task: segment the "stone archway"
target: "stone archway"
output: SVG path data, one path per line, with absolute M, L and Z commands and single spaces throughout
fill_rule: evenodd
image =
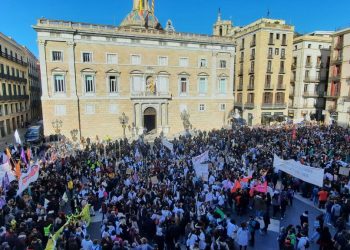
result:
M 152 132 L 151 131 L 156 129 L 157 125 L 157 114 L 156 109 L 152 107 L 149 107 L 144 110 L 143 117 L 144 128 L 146 129 L 146 133 Z

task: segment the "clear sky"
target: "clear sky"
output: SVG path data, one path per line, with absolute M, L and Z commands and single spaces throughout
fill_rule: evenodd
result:
M 212 34 L 212 26 L 217 17 L 217 12 L 220 7 L 223 19 L 231 19 L 235 25 L 242 26 L 250 23 L 261 17 L 266 17 L 268 10 L 271 18 L 285 19 L 288 24 L 294 25 L 297 32 L 305 33 L 317 30 L 333 30 L 345 27 L 350 27 L 350 0 L 338 0 L 334 1 L 326 0 L 214 0 L 155 0 L 156 5 L 155 12 L 163 27 L 168 19 L 172 20 L 176 31 L 208 34 Z M 122 20 L 132 8 L 132 0 L 29 0 L 0 0 L 0 32 L 12 37 L 21 44 L 26 46 L 37 55 L 36 33 L 31 27 L 40 17 L 90 23 L 119 25 Z

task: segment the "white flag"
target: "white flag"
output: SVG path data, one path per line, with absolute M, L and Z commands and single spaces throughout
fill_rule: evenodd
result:
M 19 134 L 17 128 L 14 134 L 15 140 L 17 144 L 22 144 Z

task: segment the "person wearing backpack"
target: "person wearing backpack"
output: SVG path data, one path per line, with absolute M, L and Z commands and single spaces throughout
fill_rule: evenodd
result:
M 252 216 L 250 216 L 250 220 L 248 222 L 248 227 L 250 234 L 250 242 L 251 246 L 254 246 L 255 240 L 255 234 L 256 230 L 259 230 L 260 228 L 260 223 Z

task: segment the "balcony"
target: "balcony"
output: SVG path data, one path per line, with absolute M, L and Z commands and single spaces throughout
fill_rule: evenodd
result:
M 251 55 L 250 58 L 250 60 L 255 60 L 255 55 Z
M 286 85 L 284 84 L 277 84 L 277 90 L 285 90 L 286 89 Z
M 244 58 L 242 56 L 239 60 L 239 63 L 243 63 L 244 62 Z
M 256 46 L 256 42 L 255 41 L 251 41 L 250 43 L 250 47 L 255 47 Z
M 276 104 L 270 103 L 263 103 L 262 105 L 262 109 L 284 109 L 288 106 L 287 105 L 286 103 L 274 103 Z
M 25 62 L 19 59 L 14 57 L 9 54 L 4 52 L 0 52 L 0 56 L 7 59 L 12 61 L 25 67 L 29 65 Z
M 340 56 L 335 58 L 334 57 L 331 61 L 331 64 L 334 65 L 338 65 L 342 64 L 342 57 Z
M 295 78 L 293 77 L 291 77 L 290 80 L 291 83 L 295 83 Z
M 29 99 L 29 95 L 3 95 L 5 96 L 0 96 L 0 101 L 5 102 L 13 101 L 17 101 L 28 100 Z
M 254 109 L 255 107 L 254 103 L 252 102 L 247 102 L 246 104 L 245 102 L 244 108 L 249 109 Z
M 264 88 L 266 90 L 272 90 L 273 89 L 273 85 L 270 83 L 265 83 Z
M 240 51 L 244 50 L 244 45 L 242 46 L 240 46 Z
M 268 59 L 273 59 L 273 55 L 272 54 L 268 54 L 268 58 L 267 56 Z
M 314 109 L 316 105 L 314 104 L 305 104 L 304 102 L 303 107 L 303 108 L 310 109 Z
M 234 106 L 237 107 L 243 107 L 243 103 L 238 101 L 236 102 L 234 102 Z
M 250 68 L 248 73 L 250 74 L 254 74 L 254 68 Z
M 291 68 L 292 70 L 296 69 L 296 65 L 297 67 L 296 63 L 292 63 Z
M 270 74 L 274 73 L 272 71 L 272 69 L 267 69 L 266 73 Z
M 238 74 L 238 76 L 242 76 L 243 74 L 243 69 L 241 69 Z
M 242 91 L 243 89 L 243 84 L 239 84 L 238 89 L 237 87 L 237 91 Z
M 323 63 L 321 62 L 322 63 L 317 63 L 316 66 L 317 69 L 319 69 L 323 68 Z
M 305 68 L 312 68 L 312 63 L 311 62 L 307 62 L 305 65 Z
M 172 99 L 172 95 L 170 93 L 166 92 L 156 92 L 154 93 L 146 91 L 141 91 L 143 92 L 132 92 L 131 95 L 131 99 Z
M 285 74 L 286 73 L 284 69 L 283 68 L 279 70 L 279 74 Z
M 274 43 L 273 39 L 269 39 L 268 45 L 274 45 Z
M 282 40 L 282 42 L 281 46 L 287 46 L 287 44 L 286 40 Z
M 27 83 L 27 79 L 25 78 L 14 76 L 8 74 L 2 73 L 0 73 L 0 78 L 6 79 L 9 80 L 16 81 L 20 83 Z
M 286 59 L 286 56 L 285 55 L 281 55 L 280 59 Z

